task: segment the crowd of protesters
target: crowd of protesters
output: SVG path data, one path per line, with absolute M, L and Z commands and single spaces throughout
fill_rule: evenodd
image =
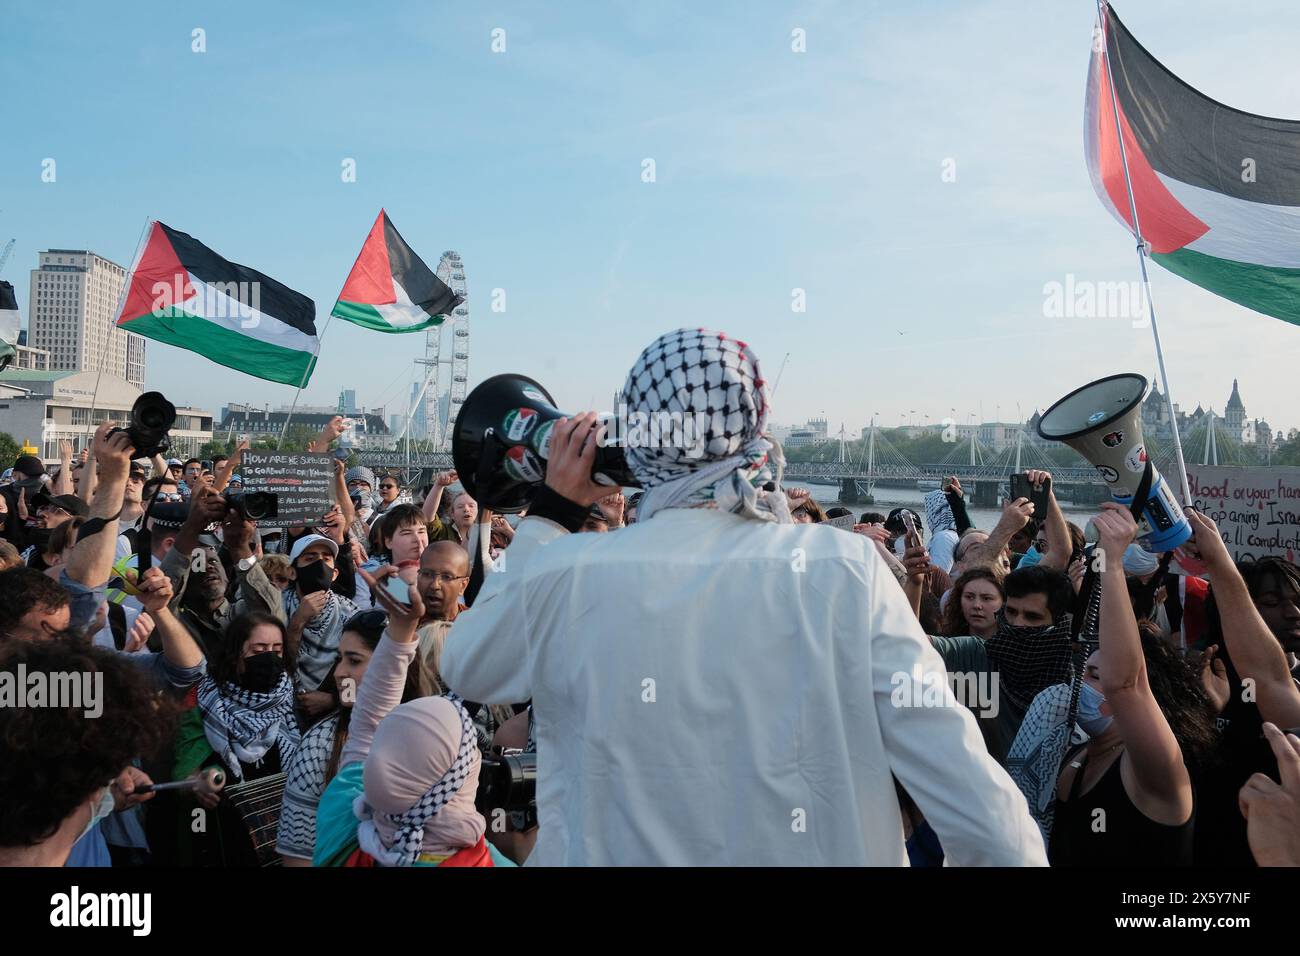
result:
M 1140 531 L 1128 508 L 1106 503 L 1085 530 L 1068 523 L 1049 489 L 1045 515 L 1024 498 L 1007 502 L 994 528 L 973 528 L 956 478 L 926 496 L 922 514 L 905 507 L 825 528 L 848 511 L 823 508 L 803 489 L 756 483 L 767 456 L 739 481 L 709 486 L 709 500 L 653 493 L 662 472 L 646 466 L 646 497 L 551 477 L 522 521 L 491 513 L 447 471 L 424 488 L 407 488 L 404 476 L 337 464 L 334 505 L 314 527 L 262 529 L 231 503 L 243 449 L 212 462 L 136 458 L 127 433 L 103 424 L 79 460 L 66 446 L 56 467 L 24 454 L 4 474 L 0 503 L 0 862 L 15 865 L 511 866 L 525 862 L 541 838 L 537 863 L 772 862 L 761 850 L 799 834 L 788 813 L 767 832 L 715 820 L 716 833 L 659 826 L 678 801 L 709 802 L 710 768 L 679 761 L 632 769 L 604 735 L 646 701 L 656 701 L 654 735 L 718 748 L 719 766 L 742 778 L 733 726 L 785 727 L 789 738 L 762 754 L 769 773 L 800 784 L 813 754 L 882 778 L 898 812 L 857 833 L 829 833 L 825 847 L 894 827 L 912 866 L 983 859 L 965 845 L 970 834 L 1011 825 L 993 818 L 954 828 L 948 810 L 977 814 L 1011 806 L 1035 844 L 989 860 L 1068 865 L 1300 865 L 1300 634 L 1300 567 L 1276 557 L 1235 564 L 1212 522 L 1189 511 L 1195 538 L 1175 553 L 1153 556 L 1136 543 Z M 904 699 L 814 640 L 820 618 L 755 637 L 739 606 L 719 611 L 717 632 L 670 664 L 702 680 L 783 639 L 799 661 L 881 708 L 958 710 L 941 743 L 975 759 L 1004 804 L 969 800 L 951 778 L 929 781 L 897 756 L 908 737 L 882 716 L 877 727 L 888 766 L 860 756 L 869 744 L 801 717 L 797 673 L 760 688 L 719 683 L 682 692 L 687 727 L 673 725 L 676 685 L 606 705 L 607 727 L 583 726 L 553 702 L 613 694 L 580 662 L 633 641 L 646 660 L 677 646 L 642 624 L 665 608 L 705 607 L 761 556 L 743 551 L 716 562 L 679 513 L 723 508 L 760 516 L 803 606 L 831 608 L 847 588 L 861 587 L 864 601 L 907 609 L 880 632 L 858 634 L 853 616 L 831 614 L 832 638 L 871 659 L 901 640 L 925 667 L 924 700 Z M 519 753 L 537 755 L 537 813 L 495 813 L 476 802 L 483 761 Z M 574 600 L 569 584 L 620 564 L 638 542 L 667 548 L 662 581 L 650 570 L 598 606 Z M 94 675 L 79 705 L 39 706 L 11 690 L 36 675 Z M 589 414 L 558 424 L 550 468 L 590 474 Z M 219 769 L 226 786 L 151 791 L 154 782 L 209 779 Z M 344 429 L 335 418 L 311 447 L 326 452 Z M 763 409 L 743 440 L 762 448 Z M 549 626 L 561 627 L 560 648 L 538 649 Z M 609 534 L 554 545 L 565 531 Z M 1041 489 L 1051 475 L 1030 470 L 1028 480 Z M 661 786 L 640 793 L 641 770 Z

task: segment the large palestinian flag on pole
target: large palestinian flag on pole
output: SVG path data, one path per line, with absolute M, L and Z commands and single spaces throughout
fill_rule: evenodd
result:
M 1219 104 L 1192 88 L 1149 55 L 1106 4 L 1102 32 L 1113 78 L 1124 146 L 1142 238 L 1149 244 L 1151 257 L 1163 267 L 1216 294 L 1267 315 L 1300 325 L 1300 122 L 1263 117 Z M 1086 97 L 1085 150 L 1096 192 L 1113 215 L 1134 231 L 1119 146 L 1106 57 L 1100 42 L 1094 42 Z
M 442 323 L 449 312 L 465 300 L 450 289 L 413 251 L 396 230 L 382 208 L 341 291 L 332 314 L 367 328 L 390 333 L 413 332 Z
M 262 379 L 301 387 L 306 385 L 314 368 L 318 348 L 314 301 L 256 270 L 228 261 L 192 237 L 154 221 L 145 246 L 131 269 L 129 289 L 116 323 L 125 330 L 197 353 L 212 361 Z

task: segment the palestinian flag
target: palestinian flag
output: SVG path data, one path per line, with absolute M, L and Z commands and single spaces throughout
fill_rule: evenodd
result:
M 0 281 L 0 370 L 6 369 L 16 356 L 16 348 L 21 327 L 21 321 L 13 285 L 6 281 Z
M 341 292 L 332 314 L 346 320 L 370 329 L 392 333 L 413 332 L 442 323 L 449 312 L 465 300 L 453 292 L 410 248 L 381 209 Z
M 1269 118 L 1236 110 L 1211 100 L 1175 76 L 1141 46 L 1107 4 L 1101 35 L 1113 74 L 1119 121 L 1142 237 L 1149 245 L 1151 257 L 1165 268 L 1214 293 L 1259 312 L 1300 325 L 1300 122 Z M 1086 98 L 1085 148 L 1094 186 L 1104 205 L 1134 232 L 1116 126 L 1107 61 L 1100 42 L 1094 42 Z
M 212 361 L 262 379 L 302 387 L 308 383 L 318 352 L 314 301 L 262 273 L 227 260 L 193 238 L 155 220 L 145 246 L 131 271 L 129 290 L 116 323 L 127 331 L 198 353 Z

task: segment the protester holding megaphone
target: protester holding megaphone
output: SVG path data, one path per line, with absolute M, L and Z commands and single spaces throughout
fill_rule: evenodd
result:
M 780 481 L 785 459 L 767 436 L 768 391 L 750 345 L 709 329 L 682 329 L 663 335 L 643 351 L 626 380 L 620 402 L 630 421 L 700 422 L 697 435 L 630 431 L 622 449 L 601 448 L 605 429 L 595 412 L 551 419 L 545 471 L 533 485 L 507 476 L 508 467 L 538 472 L 531 452 L 503 464 L 498 448 L 540 425 L 523 423 L 504 400 L 493 410 L 467 399 L 456 426 L 472 425 L 456 464 L 461 479 L 483 489 L 482 505 L 495 508 L 497 494 L 531 502 L 509 548 L 509 573 L 488 574 L 470 612 L 456 618 L 439 662 L 446 685 L 464 698 L 496 705 L 531 699 L 539 772 L 536 794 L 540 833 L 528 863 L 544 865 L 902 865 L 907 861 L 894 777 L 906 788 L 941 840 L 949 864 L 1043 865 L 1043 844 L 1020 793 L 988 754 L 971 713 L 951 698 L 942 661 L 927 642 L 904 596 L 867 538 L 822 525 L 794 523 Z M 611 534 L 576 535 L 593 505 L 610 495 L 614 449 L 643 491 L 634 525 Z M 897 706 L 890 698 L 900 679 L 917 700 L 935 681 L 945 696 L 939 707 Z M 805 732 L 837 744 L 804 748 Z

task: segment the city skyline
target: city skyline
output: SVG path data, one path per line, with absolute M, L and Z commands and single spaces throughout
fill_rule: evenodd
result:
M 0 239 L 19 239 L 7 272 L 28 320 L 30 291 L 17 278 L 44 249 L 84 249 L 127 266 L 145 221 L 155 217 L 314 298 L 323 351 L 301 404 L 331 405 L 344 387 L 357 391 L 357 404 L 402 413 L 424 336 L 385 336 L 325 320 L 372 219 L 382 205 L 430 265 L 449 247 L 464 256 L 475 320 L 471 383 L 508 370 L 538 378 L 566 411 L 602 406 L 646 343 L 672 324 L 716 326 L 750 341 L 775 383 L 774 420 L 793 423 L 824 413 L 836 430 L 901 419 L 1025 420 L 1083 382 L 1122 370 L 1151 375 L 1155 350 L 1140 315 L 1081 315 L 1072 290 L 1137 282 L 1132 243 L 1095 198 L 1084 163 L 1079 128 L 1094 11 L 936 3 L 925 9 L 863 10 L 851 4 L 753 5 L 740 14 L 675 5 L 622 11 L 580 5 L 541 16 L 521 4 L 429 12 L 409 3 L 364 13 L 327 1 L 309 23 L 287 12 L 238 3 L 200 14 L 152 4 L 119 15 L 93 8 L 58 31 L 43 30 L 39 7 L 17 7 L 9 24 L 16 46 L 1 75 L 33 81 L 46 96 L 7 103 L 18 145 L 0 157 Z M 1300 424 L 1291 400 L 1300 330 L 1217 298 L 1157 268 L 1151 275 L 1174 399 L 1182 409 L 1221 405 L 1237 377 L 1249 412 L 1283 433 Z M 1170 69 L 1224 103 L 1267 115 L 1300 116 L 1300 90 L 1282 82 L 1300 19 L 1288 4 L 1263 3 L 1246 19 L 1208 1 L 1120 5 L 1127 24 Z M 256 380 L 155 342 L 148 347 L 147 383 L 186 405 L 290 404 L 294 389 Z M 434 122 L 408 125 L 398 145 L 388 135 L 404 112 L 375 92 L 416 87 Z M 121 110 L 131 108 L 165 131 L 166 152 L 149 136 L 121 138 Z M 52 103 L 81 102 L 87 89 L 119 109 L 87 111 L 72 129 Z M 345 80 L 328 65 L 342 55 L 367 66 Z M 794 29 L 806 31 L 806 53 L 791 50 Z M 505 30 L 506 50 L 492 52 L 494 29 Z M 204 30 L 205 52 L 192 51 L 194 29 Z M 509 300 L 504 312 L 492 311 L 497 289 Z M 350 159 L 356 182 L 339 175 Z

